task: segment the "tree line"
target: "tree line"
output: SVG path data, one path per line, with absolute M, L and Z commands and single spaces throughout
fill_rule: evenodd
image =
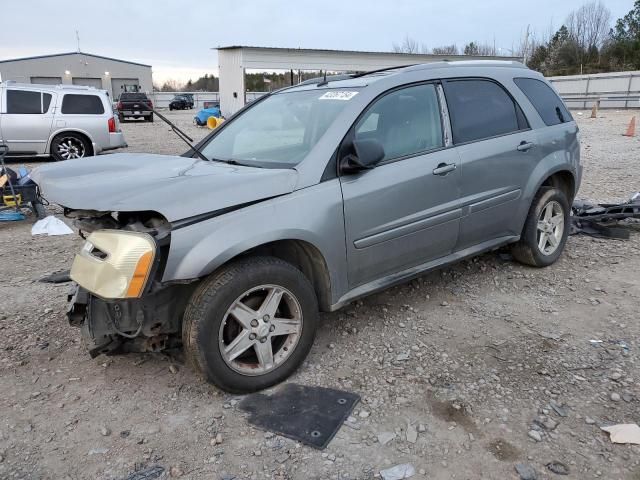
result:
M 392 50 L 398 53 L 413 53 L 449 55 L 500 56 L 508 55 L 522 58 L 529 67 L 542 73 L 547 76 L 634 70 L 640 69 L 640 0 L 636 0 L 628 14 L 611 24 L 611 11 L 600 1 L 592 1 L 571 12 L 558 30 L 551 28 L 546 34 L 536 35 L 527 27 L 526 32 L 517 44 L 509 48 L 496 48 L 495 44 L 481 43 L 474 41 L 467 43 L 461 48 L 454 44 L 431 48 L 407 36 L 401 43 L 393 43 Z

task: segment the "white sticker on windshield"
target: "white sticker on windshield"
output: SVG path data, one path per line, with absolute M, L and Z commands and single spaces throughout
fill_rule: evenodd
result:
M 348 101 L 359 93 L 356 91 L 328 91 L 318 98 L 321 100 L 339 100 Z

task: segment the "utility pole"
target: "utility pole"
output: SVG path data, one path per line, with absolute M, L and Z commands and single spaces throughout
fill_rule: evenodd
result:
M 81 53 L 80 45 L 80 41 L 79 32 L 77 29 L 75 32 L 76 33 L 77 47 L 77 52 L 80 53 Z

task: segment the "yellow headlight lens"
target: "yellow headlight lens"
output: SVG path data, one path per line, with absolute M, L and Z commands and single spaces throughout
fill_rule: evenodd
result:
M 150 235 L 143 233 L 114 230 L 99 230 L 90 234 L 80 252 L 75 257 L 70 274 L 71 278 L 82 287 L 100 297 L 108 299 L 125 298 L 136 298 L 141 296 L 152 268 L 156 250 L 156 244 Z

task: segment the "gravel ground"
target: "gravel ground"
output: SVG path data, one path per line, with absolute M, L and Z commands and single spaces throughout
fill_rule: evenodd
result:
M 324 452 L 251 427 L 237 408 L 239 398 L 221 392 L 203 382 L 176 357 L 164 355 L 132 355 L 91 359 L 80 342 L 78 330 L 68 326 L 64 315 L 67 287 L 34 282 L 43 275 L 68 267 L 81 242 L 76 236 L 30 238 L 31 221 L 0 225 L 0 249 L 3 261 L 0 299 L 0 479 L 118 479 L 155 464 L 165 468 L 165 476 L 195 479 L 378 479 L 380 469 L 411 462 L 417 479 L 518 479 L 515 464 L 525 464 L 536 471 L 538 480 L 558 477 L 546 465 L 561 461 L 569 470 L 568 479 L 640 479 L 640 446 L 614 445 L 599 427 L 607 424 L 640 422 L 640 398 L 638 305 L 640 297 L 640 229 L 635 224 L 629 241 L 601 240 L 582 236 L 570 237 L 565 254 L 554 266 L 539 271 L 511 262 L 505 252 L 486 254 L 367 298 L 333 314 L 326 314 L 310 357 L 290 381 L 358 392 L 363 401 Z M 621 137 L 631 113 L 605 111 L 595 120 L 575 114 L 582 129 L 584 178 L 580 197 L 600 201 L 621 201 L 640 188 L 640 139 Z M 154 124 L 126 123 L 123 127 L 132 152 L 181 153 L 186 147 L 158 120 Z M 198 140 L 208 131 L 191 125 L 191 113 L 174 113 L 169 116 Z

